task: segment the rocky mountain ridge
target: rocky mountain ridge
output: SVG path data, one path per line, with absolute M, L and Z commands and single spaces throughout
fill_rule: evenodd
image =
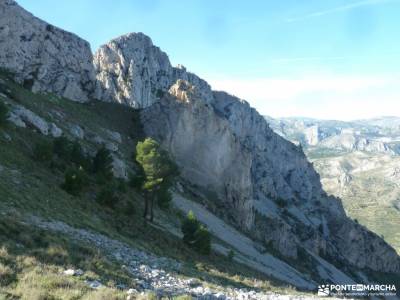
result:
M 94 94 L 94 98 L 105 101 L 116 101 L 130 106 L 136 108 L 145 108 L 157 102 L 162 96 L 179 78 L 187 81 L 198 87 L 198 90 L 202 93 L 201 97 L 209 102 L 212 98 L 211 88 L 208 83 L 191 73 L 187 72 L 184 66 L 172 67 L 166 54 L 153 44 L 150 38 L 141 33 L 132 33 L 119 37 L 100 47 L 96 52 L 94 56 L 94 64 L 97 75 L 96 88 Z
M 286 259 L 298 259 L 304 254 L 316 266 L 321 260 L 327 263 L 350 266 L 343 271 L 350 269 L 396 273 L 400 273 L 400 260 L 395 251 L 377 236 L 345 216 L 340 200 L 326 195 L 321 185 L 319 176 L 300 148 L 274 133 L 262 116 L 246 102 L 226 93 L 212 91 L 208 83 L 181 67 L 172 67 L 166 54 L 152 44 L 151 39 L 144 35 L 132 33 L 113 40 L 101 47 L 94 56 L 92 65 L 88 44 L 75 36 L 59 30 L 35 18 L 17 5 L 14 1 L 9 0 L 0 2 L 2 37 L 0 47 L 5 49 L 0 57 L 0 66 L 14 72 L 18 81 L 32 84 L 31 89 L 38 92 L 53 92 L 73 100 L 86 101 L 91 98 L 106 101 L 118 102 L 141 110 L 141 117 L 145 133 L 161 142 L 177 162 L 186 181 L 196 186 L 197 197 L 212 202 L 216 207 L 214 212 L 265 247 L 264 252 L 270 246 Z M 316 267 L 309 275 L 331 281 L 335 280 L 331 275 Z M 60 48 L 57 57 L 51 56 L 54 44 Z M 36 30 L 25 46 L 23 36 L 29 34 Z M 365 275 L 352 275 L 355 279 L 365 281 Z M 215 194 L 212 198 L 208 195 L 210 190 Z M 11 22 L 11 17 L 19 22 Z
M 89 43 L 75 35 L 51 25 L 37 18 L 22 8 L 14 0 L 0 0 L 0 66 L 14 73 L 17 81 L 36 92 L 52 92 L 73 100 L 82 102 L 87 101 L 94 87 L 95 74 L 92 62 L 93 59 Z
M 271 127 L 275 132 L 297 144 L 300 144 L 307 149 L 318 148 L 323 148 L 341 151 L 363 151 L 373 153 L 396 155 L 400 154 L 400 118 L 396 117 L 385 117 L 367 120 L 357 120 L 348 122 L 333 120 L 322 120 L 306 118 L 286 118 L 276 119 L 269 117 L 265 117 Z

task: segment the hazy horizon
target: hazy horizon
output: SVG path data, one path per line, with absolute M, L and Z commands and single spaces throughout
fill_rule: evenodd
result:
M 400 10 L 400 0 L 368 0 L 348 1 L 342 0 L 298 2 L 291 0 L 277 2 L 256 0 L 249 5 L 240 1 L 224 1 L 196 0 L 184 4 L 177 0 L 121 1 L 117 3 L 102 3 L 92 0 L 81 1 L 19 0 L 18 3 L 38 17 L 61 28 L 75 33 L 90 42 L 93 50 L 115 37 L 131 32 L 142 32 L 150 36 L 155 44 L 168 54 L 173 65 L 182 64 L 191 72 L 195 73 L 209 82 L 213 89 L 222 90 L 246 100 L 261 113 L 275 118 L 301 116 L 318 119 L 349 120 L 366 119 L 389 115 L 400 116 L 400 42 L 396 37 L 400 27 L 396 11 Z

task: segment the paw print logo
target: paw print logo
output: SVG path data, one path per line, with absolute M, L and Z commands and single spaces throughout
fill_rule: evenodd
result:
M 329 296 L 330 292 L 329 285 L 319 285 L 318 288 L 318 296 Z

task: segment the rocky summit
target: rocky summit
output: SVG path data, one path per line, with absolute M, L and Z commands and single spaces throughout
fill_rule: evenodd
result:
M 114 103 L 124 110 L 138 114 L 143 136 L 155 138 L 170 155 L 180 169 L 180 177 L 173 188 L 174 202 L 182 211 L 196 209 L 201 220 L 217 238 L 242 251 L 239 262 L 300 288 L 309 289 L 321 282 L 346 283 L 372 282 L 376 278 L 374 273 L 399 275 L 400 271 L 400 259 L 395 250 L 380 237 L 348 217 L 339 198 L 327 195 L 321 184 L 320 176 L 306 156 L 301 145 L 289 141 L 290 137 L 279 133 L 283 126 L 272 129 L 266 119 L 245 101 L 225 92 L 213 91 L 208 83 L 182 66 L 173 67 L 167 55 L 152 43 L 151 39 L 142 33 L 130 33 L 119 37 L 100 47 L 93 56 L 88 43 L 78 37 L 39 20 L 11 0 L 0 0 L 0 67 L 10 72 L 16 81 L 31 91 L 40 95 L 51 93 L 79 102 L 90 102 L 85 107 Z M 6 102 L 12 109 L 8 119 L 20 129 L 33 128 L 43 135 L 57 137 L 70 132 L 74 140 L 82 142 L 87 153 L 93 152 L 93 144 L 103 144 L 112 153 L 115 176 L 124 181 L 138 170 L 128 159 L 132 151 L 132 135 L 138 134 L 122 116 L 115 126 L 123 135 L 111 128 L 103 128 L 106 137 L 92 134 L 100 125 L 90 128 L 77 118 L 67 118 L 67 111 L 60 113 L 58 108 L 40 116 L 16 103 L 5 89 Z M 346 142 L 349 133 L 323 134 L 317 124 L 302 127 L 303 140 L 311 147 L 323 142 L 325 146 L 351 148 L 353 144 L 365 150 L 378 149 L 384 151 L 391 149 L 358 137 Z M 213 247 L 217 252 L 226 254 L 226 245 L 218 244 Z M 177 235 L 170 225 L 160 224 L 167 232 Z M 83 120 L 90 123 L 91 115 L 86 113 Z M 223 231 L 233 233 L 229 240 Z M 279 274 L 278 270 L 288 270 L 286 275 Z M 128 142 L 130 148 L 128 155 L 125 148 Z M 45 120 L 47 115 L 52 116 L 50 121 Z
M 77 101 L 84 102 L 93 91 L 95 75 L 93 66 L 91 49 L 89 43 L 75 35 L 51 25 L 37 18 L 19 6 L 12 0 L 0 0 L 0 66 L 13 72 L 17 81 L 36 92 L 52 92 L 64 97 Z
M 154 46 L 150 38 L 141 33 L 132 33 L 117 38 L 102 46 L 98 49 L 94 56 L 94 64 L 97 75 L 96 88 L 94 96 L 95 98 L 106 101 L 116 101 L 137 108 L 144 108 L 156 103 L 177 79 L 183 79 L 188 81 L 195 85 L 203 92 L 202 98 L 208 100 L 212 100 L 212 94 L 209 85 L 194 74 L 187 72 L 184 66 L 172 67 L 169 61 L 167 54 L 161 51 L 158 47 Z

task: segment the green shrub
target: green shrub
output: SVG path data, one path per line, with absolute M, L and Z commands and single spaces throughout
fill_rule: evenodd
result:
M 53 144 L 50 142 L 46 140 L 42 140 L 42 141 L 37 142 L 34 147 L 33 154 L 35 159 L 42 162 L 49 161 L 51 161 L 53 156 Z
M 77 196 L 79 195 L 88 184 L 88 178 L 86 173 L 82 167 L 78 167 L 80 168 L 72 168 L 66 171 L 65 176 L 65 180 L 62 186 L 63 189 L 72 195 Z
M 70 161 L 71 160 L 72 148 L 72 144 L 66 137 L 62 136 L 61 137 L 55 138 L 53 142 L 53 150 L 54 154 L 58 156 L 60 158 L 66 161 Z
M 157 192 L 157 203 L 160 208 L 165 209 L 169 207 L 170 203 L 172 200 L 172 195 L 168 188 L 168 185 L 163 185 Z
M 182 223 L 181 230 L 183 234 L 183 240 L 186 244 L 190 245 L 194 241 L 195 237 L 195 233 L 198 228 L 200 225 L 193 212 L 191 211 L 190 211 L 185 218 Z
M 131 200 L 129 200 L 124 202 L 122 208 L 121 206 L 121 211 L 124 215 L 129 216 L 133 216 L 136 212 L 136 208 L 135 203 Z
M 283 208 L 287 206 L 287 202 L 282 198 L 277 198 L 276 201 L 276 205 L 277 203 L 278 207 Z
M 129 176 L 129 186 L 136 189 L 141 189 L 145 181 L 145 176 L 143 171 L 141 167 L 136 173 L 137 174 L 130 173 Z
M 75 141 L 72 145 L 72 147 L 70 157 L 71 162 L 75 163 L 79 169 L 79 167 L 82 167 L 86 171 L 90 170 L 91 166 L 91 161 L 89 157 L 84 152 L 82 147 L 78 141 Z
M 186 244 L 194 249 L 198 252 L 202 254 L 208 255 L 211 250 L 211 236 L 209 232 L 206 227 L 199 222 L 192 211 L 190 211 L 187 216 L 184 220 L 181 228 L 183 235 L 183 240 Z
M 114 208 L 117 203 L 118 203 L 119 199 L 116 189 L 116 186 L 113 184 L 108 184 L 102 188 L 96 199 L 101 205 L 103 205 L 107 206 L 111 208 Z
M 53 152 L 59 159 L 65 163 L 65 165 L 75 164 L 77 168 L 82 167 L 86 171 L 90 171 L 92 164 L 91 159 L 84 151 L 82 147 L 78 141 L 73 142 L 69 141 L 66 137 L 62 136 L 61 137 L 55 138 L 53 142 Z M 62 166 L 63 164 L 58 163 L 59 166 Z
M 195 233 L 195 239 L 193 245 L 194 249 L 200 253 L 206 255 L 210 254 L 211 250 L 211 236 L 209 232 L 205 226 L 201 225 Z
M 116 189 L 117 187 L 118 192 L 125 194 L 128 190 L 127 189 L 127 185 L 124 179 L 118 178 L 116 180 L 115 178 L 116 185 Z
M 5 103 L 4 104 L 1 100 L 0 102 L 0 127 L 5 125 L 5 124 L 7 121 L 8 114 L 9 110 Z
M 101 147 L 97 152 L 93 160 L 93 171 L 99 176 L 100 176 L 105 179 L 109 179 L 113 178 L 112 168 L 112 164 L 113 160 L 110 151 L 104 147 Z

